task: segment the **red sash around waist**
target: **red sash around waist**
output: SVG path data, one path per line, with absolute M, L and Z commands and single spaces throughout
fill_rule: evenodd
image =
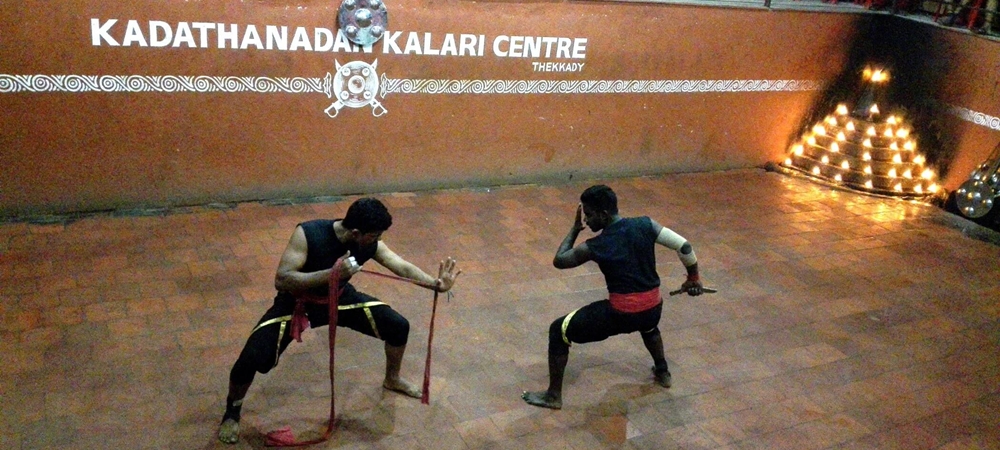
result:
M 625 294 L 609 293 L 609 300 L 612 308 L 620 312 L 629 313 L 635 313 L 645 311 L 654 307 L 661 303 L 661 299 L 658 287 L 651 290 L 643 292 Z

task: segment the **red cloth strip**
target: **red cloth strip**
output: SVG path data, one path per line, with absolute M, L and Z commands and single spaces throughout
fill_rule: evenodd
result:
M 339 296 L 342 291 L 340 287 L 340 281 L 337 275 L 344 258 L 340 258 L 334 264 L 330 274 L 329 287 L 328 310 L 329 318 L 328 333 L 330 350 L 329 361 L 330 384 L 331 388 L 330 411 L 327 428 L 322 437 L 313 440 L 300 442 L 296 441 L 290 427 L 281 429 L 268 433 L 265 438 L 265 445 L 271 447 L 293 447 L 310 445 L 326 441 L 331 435 L 334 427 L 335 417 L 335 353 L 336 331 L 339 316 L 338 315 Z M 298 301 L 296 307 L 296 315 L 298 313 L 303 301 Z M 295 327 L 295 320 L 293 316 L 293 331 Z
M 309 323 L 304 310 L 304 304 L 308 302 L 322 304 L 328 304 L 329 318 L 329 337 L 330 355 L 329 362 L 331 393 L 330 414 L 326 430 L 321 438 L 300 442 L 296 441 L 290 427 L 285 427 L 268 433 L 265 437 L 265 445 L 269 447 L 295 447 L 311 445 L 326 441 L 331 437 L 335 422 L 335 346 L 338 315 L 339 296 L 343 291 L 337 274 L 344 258 L 339 258 L 331 270 L 329 285 L 329 294 L 328 298 L 307 296 L 298 299 L 293 313 L 291 334 L 296 340 L 301 342 L 301 332 L 308 328 Z M 421 403 L 429 404 L 431 350 L 438 295 L 436 284 L 429 284 L 424 282 L 362 269 L 361 272 L 396 280 L 405 281 L 434 290 L 434 297 L 431 320 L 429 328 L 427 357 L 426 358 Z
M 421 401 L 422 404 L 429 404 L 430 379 L 430 375 L 432 343 L 434 328 L 434 324 L 436 313 L 436 308 L 438 300 L 438 293 L 435 289 L 432 310 L 432 315 L 430 320 L 427 350 L 425 363 L 425 367 Z
M 417 285 L 434 290 L 434 295 L 432 307 L 432 315 L 430 321 L 428 338 L 427 351 L 422 389 L 421 404 L 429 404 L 430 380 L 430 372 L 433 334 L 437 303 L 438 303 L 438 293 L 436 284 L 430 284 L 419 281 L 362 269 L 361 271 L 370 274 L 386 278 L 410 282 Z
M 609 298 L 612 308 L 618 311 L 628 313 L 635 313 L 645 311 L 656 306 L 662 301 L 658 287 L 648 291 L 636 293 L 624 294 L 610 293 Z

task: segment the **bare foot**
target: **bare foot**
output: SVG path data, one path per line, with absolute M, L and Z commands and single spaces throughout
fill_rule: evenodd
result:
M 218 433 L 218 439 L 222 442 L 228 444 L 234 444 L 238 442 L 239 432 L 239 422 L 231 418 L 225 420 L 220 426 Z
M 656 383 L 665 388 L 671 388 L 671 375 L 668 370 L 658 371 L 655 366 L 652 369 Z
M 555 396 L 548 393 L 548 391 L 530 392 L 526 391 L 522 393 L 522 399 L 529 404 L 536 406 L 554 409 L 561 409 L 561 398 Z
M 408 396 L 416 398 L 422 398 L 422 390 L 414 385 L 401 379 L 390 380 L 386 379 L 382 385 L 385 389 L 401 393 Z

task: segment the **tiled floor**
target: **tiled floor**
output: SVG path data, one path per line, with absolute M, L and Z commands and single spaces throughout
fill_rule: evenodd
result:
M 570 225 L 579 192 L 590 183 L 384 195 L 396 222 L 383 239 L 397 252 L 430 271 L 443 256 L 456 255 L 464 272 L 450 302 L 440 304 L 435 331 L 431 405 L 385 392 L 379 387 L 384 363 L 380 342 L 343 329 L 338 333 L 336 385 L 339 426 L 334 438 L 318 448 L 452 449 L 479 448 L 657 449 L 1000 448 L 1000 246 L 968 237 L 944 212 L 928 206 L 832 190 L 780 174 L 749 170 L 614 180 L 623 215 L 649 215 L 690 239 L 698 253 L 702 276 L 719 294 L 667 298 L 661 325 L 675 384 L 668 391 L 652 384 L 649 357 L 636 334 L 571 348 L 563 411 L 525 406 L 518 394 L 546 386 L 546 329 L 552 319 L 606 294 L 595 264 L 561 272 L 551 266 L 552 255 Z M 0 225 L 0 448 L 222 448 L 214 436 L 222 411 L 228 372 L 251 327 L 271 302 L 276 262 L 295 224 L 308 218 L 341 216 L 352 198 L 337 202 L 288 205 L 242 204 L 229 209 L 197 208 L 154 217 L 90 217 L 66 224 L 38 225 L 23 223 Z M 257 378 L 244 406 L 241 448 L 261 447 L 263 433 L 291 424 L 299 437 L 310 438 L 322 431 L 329 405 L 326 329 L 307 331 L 303 344 L 293 344 L 276 369 Z M 413 323 L 403 374 L 417 383 L 422 378 L 431 295 L 423 289 L 370 276 L 356 278 L 357 286 L 391 303 Z M 674 253 L 659 250 L 660 273 L 667 288 L 681 283 L 683 270 Z

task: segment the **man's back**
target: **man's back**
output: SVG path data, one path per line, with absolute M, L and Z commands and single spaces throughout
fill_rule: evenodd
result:
M 606 226 L 599 235 L 587 240 L 586 244 L 591 253 L 593 261 L 597 262 L 606 280 L 609 293 L 626 294 L 649 291 L 660 286 L 660 280 L 656 270 L 655 251 L 656 233 L 648 216 L 629 218 L 622 218 Z

